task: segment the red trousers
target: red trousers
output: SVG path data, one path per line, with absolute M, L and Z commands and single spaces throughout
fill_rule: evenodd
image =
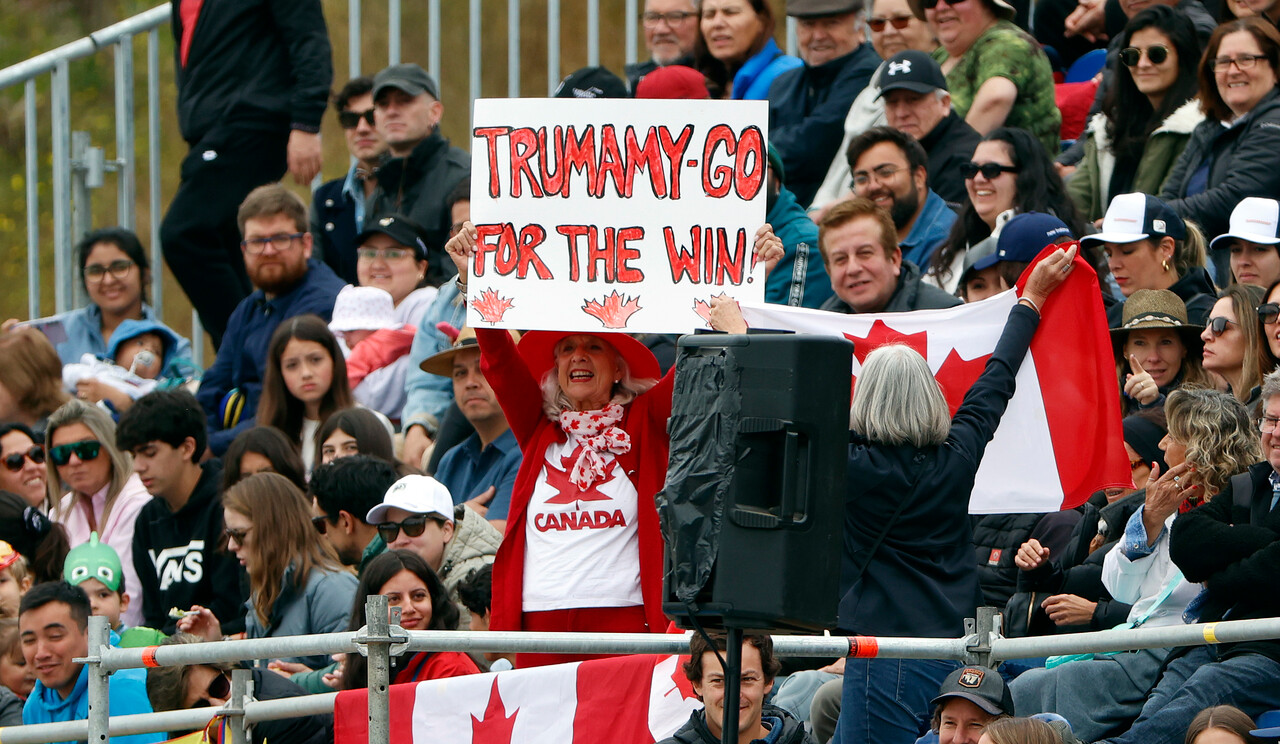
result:
M 643 605 L 625 607 L 584 608 L 523 613 L 523 630 L 540 632 L 646 633 L 652 630 L 647 626 Z M 515 667 L 520 668 L 564 663 L 609 657 L 609 655 L 575 654 L 525 654 L 516 654 Z

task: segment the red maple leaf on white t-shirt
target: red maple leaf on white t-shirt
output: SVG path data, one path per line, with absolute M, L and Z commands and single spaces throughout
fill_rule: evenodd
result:
M 605 476 L 585 490 L 581 490 L 570 478 L 569 473 L 582 447 L 580 447 L 561 459 L 562 470 L 555 467 L 550 462 L 546 463 L 547 483 L 558 490 L 558 494 L 547 500 L 546 504 L 564 504 L 579 501 L 598 501 L 611 500 L 611 497 L 599 491 L 597 487 L 612 480 L 615 476 L 618 463 L 616 459 L 609 461 L 605 469 Z

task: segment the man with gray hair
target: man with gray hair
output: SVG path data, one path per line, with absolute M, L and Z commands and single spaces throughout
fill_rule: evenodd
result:
M 796 38 L 804 66 L 783 73 L 774 80 L 769 91 L 769 141 L 781 156 L 786 176 L 785 185 L 795 196 L 800 205 L 806 207 L 810 204 L 843 140 L 845 119 L 854 100 L 866 86 L 881 61 L 869 43 L 865 43 L 863 0 L 787 0 L 787 14 L 797 19 Z
M 699 34 L 698 7 L 695 0 L 646 0 L 641 18 L 646 48 L 650 54 L 650 59 L 626 65 L 625 72 L 629 89 L 634 94 L 639 81 L 646 75 L 661 67 L 676 65 L 692 66 L 694 46 Z
M 1200 584 L 1204 587 L 1188 606 L 1183 618 L 1199 622 L 1272 618 L 1280 616 L 1280 599 L 1272 588 L 1280 569 L 1280 443 L 1280 371 L 1265 376 L 1262 387 L 1261 446 L 1264 461 L 1231 478 L 1229 485 L 1211 500 L 1176 517 L 1170 535 L 1170 556 L 1187 581 Z M 1118 744 L 1175 740 L 1183 735 L 1192 720 L 1202 709 L 1216 705 L 1233 705 L 1255 719 L 1263 711 L 1280 708 L 1280 640 L 1265 640 L 1179 648 L 1171 654 L 1159 683 L 1149 695 L 1138 719 L 1127 732 L 1109 740 Z M 1195 494 L 1191 487 L 1179 490 L 1183 499 Z M 1174 468 L 1163 479 L 1179 475 Z

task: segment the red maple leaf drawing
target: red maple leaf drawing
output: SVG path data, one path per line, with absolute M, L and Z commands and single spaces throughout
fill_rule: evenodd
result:
M 603 303 L 593 300 L 585 301 L 582 309 L 585 313 L 594 317 L 601 321 L 604 328 L 613 329 L 625 329 L 630 316 L 641 309 L 638 296 L 634 298 L 625 297 L 616 290 L 604 298 Z
M 501 698 L 496 676 L 492 685 L 490 698 L 482 720 L 471 715 L 473 728 L 472 741 L 476 744 L 511 744 L 514 725 L 518 710 L 513 711 L 510 716 L 506 715 L 505 706 Z
M 558 494 L 547 500 L 546 504 L 565 504 L 583 501 L 603 501 L 612 500 L 609 496 L 599 491 L 597 487 L 612 480 L 616 475 L 617 459 L 610 461 L 606 467 L 604 478 L 593 484 L 585 491 L 580 489 L 569 477 L 569 473 L 581 449 L 581 446 L 560 460 L 563 470 L 555 468 L 550 462 L 546 464 L 548 484 L 557 489 Z
M 695 299 L 693 305 L 693 311 L 700 317 L 701 317 L 706 327 L 711 327 L 710 314 L 710 304 L 700 299 Z
M 966 393 L 982 373 L 991 354 L 982 355 L 970 360 L 963 360 L 953 347 L 942 365 L 934 375 L 942 389 L 952 417 L 961 404 Z
M 480 297 L 472 304 L 485 322 L 496 323 L 501 321 L 506 311 L 514 306 L 512 299 L 500 297 L 494 289 L 487 289 L 482 292 Z

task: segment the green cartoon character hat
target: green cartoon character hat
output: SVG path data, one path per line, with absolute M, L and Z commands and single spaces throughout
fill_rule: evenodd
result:
M 77 546 L 68 553 L 64 568 L 64 578 L 70 585 L 77 586 L 91 578 L 97 579 L 109 589 L 113 591 L 119 591 L 123 577 L 121 561 L 117 553 L 111 546 L 100 542 L 97 532 L 92 532 L 88 542 Z

